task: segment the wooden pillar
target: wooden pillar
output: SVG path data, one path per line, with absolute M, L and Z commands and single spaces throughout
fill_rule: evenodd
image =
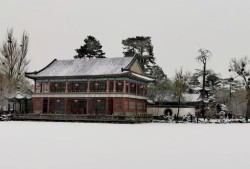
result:
M 88 78 L 87 83 L 87 93 L 90 93 L 90 80 Z
M 115 113 L 116 109 L 115 108 L 116 98 L 114 96 L 113 101 L 113 113 Z
M 109 93 L 109 80 L 107 80 L 106 83 L 106 93 Z
M 27 100 L 25 98 L 24 103 L 24 107 L 25 105 L 24 109 L 24 113 L 27 114 L 28 110 L 27 112 Z
M 126 81 L 124 79 L 123 84 L 123 92 L 125 95 L 126 91 Z
M 123 96 L 122 101 L 122 111 L 125 115 L 125 98 Z
M 142 107 L 142 112 L 145 113 L 145 111 L 144 100 L 141 101 Z
M 132 83 L 128 82 L 128 93 L 130 93 L 130 90 L 131 84 Z
M 14 112 L 16 113 L 17 112 L 16 109 L 16 100 L 15 98 L 14 105 Z M 9 107 L 8 110 L 9 112 Z M 8 103 L 8 105 L 9 105 L 9 104 Z
M 48 95 L 50 92 L 50 82 L 48 80 L 47 84 L 48 82 Z
M 36 93 L 36 79 L 34 82 L 34 93 Z
M 64 105 L 65 103 L 64 107 L 65 115 L 67 112 L 67 98 L 64 98 Z
M 86 98 L 86 114 L 89 114 L 89 98 Z
M 65 83 L 65 93 L 68 93 L 68 80 L 66 80 Z
M 135 99 L 135 105 L 136 115 L 138 111 L 137 108 L 137 101 L 139 100 Z
M 106 116 L 108 113 L 108 96 L 106 99 Z
M 136 95 L 138 94 L 138 90 L 137 92 L 138 88 L 138 84 L 135 84 L 136 91 Z
M 47 107 L 47 114 L 50 113 L 50 98 L 48 98 Z
M 44 82 L 41 82 L 40 87 L 42 91 L 41 92 L 43 95 L 44 93 Z
M 127 111 L 130 112 L 130 109 L 129 104 L 130 98 L 127 98 L 127 105 L 128 103 L 127 107 L 128 107 Z
M 114 80 L 113 83 L 114 83 L 113 88 L 113 93 L 116 93 L 116 80 Z
M 146 85 L 142 85 L 142 91 L 141 95 L 144 96 L 145 86 Z

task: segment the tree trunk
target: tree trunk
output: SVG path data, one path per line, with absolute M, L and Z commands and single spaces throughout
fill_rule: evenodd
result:
M 205 84 L 206 70 L 206 61 L 203 66 L 203 77 L 202 81 L 203 79 L 202 85 L 202 89 L 201 93 L 202 99 L 202 108 L 201 112 L 203 119 L 205 116 L 205 101 L 204 103 L 205 95 Z M 197 115 L 197 123 L 199 123 L 199 112 Z
M 205 101 L 204 103 L 205 95 L 205 85 L 206 71 L 206 62 L 204 63 L 203 72 L 203 79 L 202 94 L 202 116 L 204 119 L 205 122 Z
M 176 121 L 178 124 L 179 119 L 179 115 L 180 103 L 181 96 L 181 92 L 180 91 L 178 102 L 178 106 L 177 117 Z
M 248 98 L 247 105 L 247 109 L 245 119 L 248 124 L 248 120 L 250 113 L 250 89 L 247 89 L 247 100 Z

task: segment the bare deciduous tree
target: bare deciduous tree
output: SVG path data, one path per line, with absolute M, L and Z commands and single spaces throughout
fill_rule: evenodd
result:
M 248 57 L 244 57 L 239 59 L 233 58 L 230 63 L 230 67 L 229 71 L 235 72 L 237 75 L 238 76 L 242 77 L 245 85 L 245 88 L 247 92 L 247 110 L 245 116 L 246 122 L 248 122 L 248 120 L 250 113 L 250 76 L 250 72 L 248 68 L 247 67 L 249 62 Z
M 246 104 L 247 100 L 246 99 L 246 94 L 247 96 L 246 90 L 242 89 L 238 89 L 240 90 L 235 91 L 233 94 L 231 105 L 232 112 L 238 115 L 242 115 L 240 116 L 245 117 L 246 115 L 247 106 Z
M 22 85 L 25 80 L 24 78 L 24 74 L 27 69 L 27 65 L 29 64 L 29 60 L 27 58 L 28 48 L 29 42 L 29 38 L 28 33 L 24 31 L 22 34 L 21 40 L 20 44 L 14 36 L 14 34 L 13 29 L 8 29 L 7 34 L 6 40 L 3 41 L 2 46 L 0 46 L 0 50 L 1 72 L 3 73 L 7 80 L 9 91 L 9 93 L 13 92 L 18 85 Z
M 182 95 L 188 88 L 189 87 L 188 84 L 189 81 L 191 76 L 190 77 L 190 73 L 186 73 L 184 74 L 182 69 L 179 70 L 181 71 L 176 72 L 175 78 L 174 81 L 173 86 L 174 92 L 173 90 L 174 96 L 174 97 L 178 99 L 178 109 L 176 118 L 176 122 L 178 122 L 179 118 L 180 104 L 182 97 Z

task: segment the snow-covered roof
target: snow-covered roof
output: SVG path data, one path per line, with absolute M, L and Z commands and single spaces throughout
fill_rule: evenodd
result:
M 224 104 L 220 104 L 220 107 L 222 111 L 228 111 L 228 107 Z
M 134 73 L 132 73 L 132 75 L 137 77 L 138 78 L 148 81 L 154 81 L 155 79 L 141 75 Z
M 198 91 L 202 90 L 202 88 L 197 86 L 195 87 L 190 88 L 194 91 Z
M 133 61 L 134 57 L 120 57 L 118 58 L 102 58 L 82 59 L 60 60 L 54 60 L 47 66 L 41 70 L 37 72 L 34 72 L 26 73 L 26 76 L 30 78 L 43 77 L 51 77 L 58 76 L 56 77 L 75 76 L 88 76 L 103 75 L 107 75 L 120 74 L 127 73 L 127 71 L 123 71 L 123 69 L 129 68 L 129 67 Z
M 19 91 L 17 91 L 14 95 L 10 97 L 10 100 L 16 100 L 14 99 L 18 100 L 27 99 L 31 99 L 31 96 L 23 93 Z
M 195 87 L 191 87 L 191 90 L 196 91 L 200 91 L 204 88 L 197 86 Z M 211 89 L 207 87 L 205 87 L 206 92 L 207 91 L 210 91 Z
M 186 93 L 181 96 L 183 96 L 185 101 L 192 102 L 197 102 L 201 101 L 200 94 L 199 93 L 197 94 L 192 94 Z
M 147 103 L 150 104 L 154 104 L 154 101 L 153 100 L 149 100 L 148 98 Z

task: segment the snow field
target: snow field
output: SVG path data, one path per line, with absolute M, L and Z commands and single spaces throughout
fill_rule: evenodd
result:
M 0 129 L 1 133 L 0 140 L 0 169 L 102 169 L 184 169 L 213 169 L 249 168 L 250 164 L 250 139 L 249 135 L 250 129 L 250 124 L 161 124 L 157 123 L 143 124 L 123 124 L 79 123 L 49 122 L 0 122 Z

